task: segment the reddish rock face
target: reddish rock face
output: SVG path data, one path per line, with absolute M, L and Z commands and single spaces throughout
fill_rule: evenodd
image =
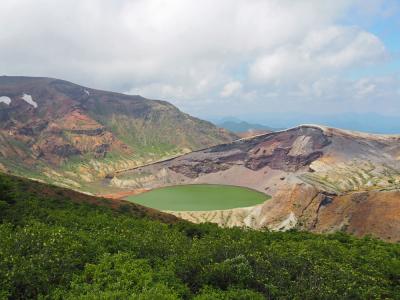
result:
M 288 131 L 272 133 L 256 137 L 252 139 L 239 141 L 226 145 L 220 145 L 204 151 L 202 155 L 194 153 L 192 158 L 187 159 L 181 165 L 179 159 L 168 168 L 174 171 L 185 175 L 191 178 L 195 178 L 202 174 L 219 172 L 227 169 L 239 163 L 251 170 L 256 171 L 268 166 L 272 169 L 282 170 L 288 172 L 294 172 L 304 167 L 309 165 L 323 155 L 322 149 L 331 143 L 329 137 L 325 135 L 321 129 L 315 128 L 303 128 L 299 127 Z
M 268 166 L 273 169 L 277 169 L 292 172 L 309 165 L 315 160 L 323 155 L 322 149 L 331 143 L 329 139 L 320 129 L 303 129 L 299 128 L 296 129 L 275 134 L 270 134 L 268 140 L 260 143 L 248 152 L 247 158 L 245 162 L 245 166 L 253 170 L 258 170 L 266 166 Z
M 185 164 L 175 166 L 171 166 L 170 169 L 177 173 L 181 173 L 190 178 L 195 178 L 199 176 L 199 174 L 204 174 L 213 173 L 226 170 L 230 168 L 231 167 L 227 164 L 215 163 L 211 161 L 202 161 L 204 162 L 200 162 L 189 165 L 185 165 Z
M 237 137 L 225 131 L 221 130 L 210 123 L 196 119 L 183 113 L 167 102 L 148 100 L 139 96 L 131 96 L 91 89 L 57 79 L 45 78 L 15 77 L 0 76 L 0 96 L 6 96 L 12 101 L 8 104 L 0 102 L 0 139 L 5 141 L 0 147 L 0 161 L 5 165 L 12 161 L 14 165 L 21 165 L 30 169 L 40 164 L 44 165 L 51 164 L 50 168 L 57 168 L 70 159 L 98 159 L 114 154 L 114 156 L 133 157 L 139 152 L 147 159 L 146 154 L 141 148 L 157 149 L 161 146 L 176 150 L 205 148 L 222 142 L 228 142 Z M 28 95 L 33 99 L 32 103 L 27 102 L 22 95 Z M 165 154 L 160 151 L 160 157 Z M 197 138 L 192 138 L 193 133 Z
M 365 192 L 355 192 L 347 195 L 324 198 L 316 208 L 313 222 L 305 223 L 303 228 L 313 231 L 323 233 L 338 231 L 339 230 L 348 232 L 359 236 L 363 236 L 369 234 L 389 241 L 396 242 L 400 241 L 400 191 L 367 191 Z
M 42 159 L 55 165 L 58 165 L 70 157 L 89 154 L 96 158 L 103 157 L 112 149 L 119 150 L 123 153 L 127 154 L 132 153 L 127 146 L 103 126 L 85 114 L 81 111 L 71 108 L 70 112 L 66 113 L 64 117 L 59 119 L 53 119 L 49 117 L 46 119 L 40 119 L 35 116 L 29 121 L 25 123 L 14 121 L 1 131 L 6 135 L 11 135 L 13 139 L 27 145 L 31 150 L 35 157 Z
M 302 155 L 292 156 L 288 155 L 289 149 L 275 149 L 273 154 L 267 156 L 265 155 L 256 157 L 252 157 L 247 160 L 245 166 L 250 169 L 254 170 L 258 170 L 266 166 L 268 166 L 273 169 L 277 169 L 285 171 L 292 172 L 296 171 L 301 168 L 309 165 L 315 160 L 322 156 L 323 153 L 320 151 L 313 152 L 307 155 Z
M 0 94 L 8 95 L 11 99 L 11 103 L 6 108 L 5 105 L 0 106 L 0 134 L 6 138 L 20 144 L 21 150 L 26 152 L 25 156 L 32 156 L 55 166 L 59 165 L 67 159 L 71 157 L 89 154 L 96 158 L 103 157 L 112 149 L 119 149 L 123 152 L 129 148 L 102 125 L 96 121 L 82 108 L 82 104 L 88 96 L 79 86 L 70 84 L 72 88 L 71 93 L 63 93 L 64 89 L 59 90 L 58 88 L 69 83 L 48 79 L 17 78 L 3 77 L 0 80 Z M 23 93 L 29 94 L 37 102 L 37 107 L 32 106 L 21 99 Z M 4 158 L 18 159 L 15 154 L 5 149 Z M 28 163 L 25 159 L 22 163 Z

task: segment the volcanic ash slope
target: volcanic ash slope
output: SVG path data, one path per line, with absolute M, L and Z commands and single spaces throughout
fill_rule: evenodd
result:
M 318 232 L 331 232 L 341 230 L 359 235 L 372 234 L 388 240 L 396 241 L 400 240 L 400 149 L 400 136 L 391 136 L 375 135 L 329 128 L 313 125 L 303 125 L 298 127 L 225 144 L 190 153 L 176 158 L 118 174 L 109 181 L 111 185 L 127 188 L 151 188 L 179 184 L 207 183 L 236 185 L 252 188 L 270 195 L 272 199 L 254 207 L 234 209 L 222 211 L 196 212 L 172 212 L 178 216 L 196 222 L 210 221 L 226 226 L 249 226 L 253 228 L 268 228 L 272 230 L 287 230 L 293 228 Z

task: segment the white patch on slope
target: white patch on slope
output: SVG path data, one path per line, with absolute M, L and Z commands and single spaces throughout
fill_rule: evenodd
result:
M 295 141 L 294 141 L 291 149 L 289 153 L 287 154 L 290 156 L 295 156 L 306 155 L 312 152 L 312 141 L 310 136 L 306 136 L 302 135 L 302 136 L 297 137 Z
M 288 217 L 284 220 L 278 225 L 273 229 L 281 231 L 286 231 L 295 227 L 297 223 L 297 219 L 294 213 L 292 212 L 291 212 Z
M 26 102 L 36 108 L 38 107 L 38 104 L 33 100 L 31 95 L 27 94 L 23 94 L 23 96 L 21 98 Z
M 262 205 L 258 205 L 258 206 L 248 208 L 250 209 L 250 214 L 247 215 L 243 220 L 244 224 L 248 227 L 252 227 L 256 226 L 256 222 L 257 218 L 261 215 L 262 207 Z M 245 208 L 244 208 L 245 210 L 247 209 Z
M 0 103 L 4 103 L 8 105 L 10 105 L 11 101 L 11 99 L 9 97 L 5 96 L 1 96 L 0 99 Z
M 90 95 L 90 92 L 88 90 L 84 89 L 84 92 L 88 95 Z

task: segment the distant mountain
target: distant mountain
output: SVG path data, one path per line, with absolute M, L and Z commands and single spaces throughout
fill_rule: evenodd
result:
M 108 172 L 128 168 L 175 155 L 234 140 L 237 136 L 208 122 L 193 117 L 184 113 L 168 102 L 146 99 L 140 96 L 132 96 L 88 88 L 62 80 L 46 78 L 0 76 L 0 170 L 55 183 L 64 186 L 82 189 L 95 179 L 104 177 Z
M 276 131 L 281 129 L 274 128 L 267 126 L 259 124 L 253 123 L 249 123 L 245 121 L 239 120 L 241 119 L 229 118 L 231 119 L 226 119 L 216 124 L 220 127 L 228 130 L 235 133 L 241 137 L 244 138 L 249 137 L 260 134 L 268 133 Z
M 219 126 L 233 132 L 244 132 L 250 130 L 265 130 L 274 131 L 274 128 L 259 124 L 254 124 L 243 121 L 227 121 L 217 124 Z
M 382 115 L 375 113 L 323 113 L 303 113 L 286 111 L 288 112 L 264 112 L 264 111 L 257 114 L 245 115 L 239 117 L 257 123 L 263 123 L 268 119 L 268 125 L 274 128 L 290 128 L 298 125 L 299 124 L 318 124 L 330 127 L 341 128 L 372 133 L 385 134 L 400 134 L 400 124 L 398 116 Z
M 175 184 L 222 184 L 248 187 L 269 194 L 273 198 L 259 205 L 222 211 L 190 212 L 172 212 L 177 216 L 195 222 L 214 222 L 224 226 L 246 226 L 258 229 L 285 230 L 292 228 L 322 233 L 343 231 L 362 236 L 370 234 L 392 241 L 400 241 L 400 136 L 376 135 L 349 131 L 315 125 L 303 125 L 297 127 L 217 146 L 183 155 L 174 159 L 153 164 L 116 175 L 109 183 L 111 186 L 135 189 L 144 188 L 150 189 Z

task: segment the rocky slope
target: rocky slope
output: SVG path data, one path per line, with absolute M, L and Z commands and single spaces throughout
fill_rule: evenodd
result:
M 236 136 L 209 123 L 195 118 L 183 113 L 167 102 L 150 100 L 137 96 L 131 96 L 87 88 L 66 81 L 48 78 L 14 77 L 0 76 L 0 170 L 38 179 L 73 188 L 86 189 L 94 181 L 114 171 L 132 167 L 202 148 L 234 140 Z
M 328 232 L 342 230 L 359 235 L 372 234 L 388 240 L 400 241 L 400 159 L 400 136 L 373 135 L 311 125 L 304 125 L 295 128 L 240 140 L 187 154 L 173 159 L 118 174 L 108 181 L 110 185 L 129 189 L 150 188 L 176 184 L 193 183 L 207 183 L 239 185 L 255 189 L 271 195 L 272 199 L 260 205 L 248 208 L 209 212 L 174 212 L 178 216 L 195 222 L 210 221 L 226 226 L 243 225 L 258 228 L 267 227 L 274 230 L 296 228 L 319 232 Z

